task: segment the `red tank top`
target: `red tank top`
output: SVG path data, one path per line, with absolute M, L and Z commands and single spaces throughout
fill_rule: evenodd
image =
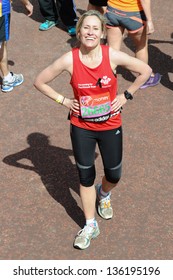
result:
M 109 98 L 110 103 L 116 97 L 117 89 L 117 79 L 113 73 L 110 65 L 109 54 L 109 47 L 105 45 L 101 45 L 102 51 L 102 61 L 98 67 L 94 68 L 90 68 L 82 63 L 79 57 L 79 48 L 72 49 L 73 61 L 73 71 L 71 81 L 70 83 L 73 89 L 74 97 L 81 102 L 81 98 L 84 104 L 83 108 L 81 104 L 81 110 L 84 109 L 83 113 L 85 113 L 85 105 L 90 102 L 94 100 L 95 104 L 95 108 L 97 108 L 97 102 L 102 102 L 102 100 L 106 100 Z M 76 126 L 82 128 L 90 130 L 101 131 L 113 129 L 121 126 L 121 118 L 120 113 L 105 121 L 98 123 L 86 121 L 81 118 L 82 117 L 77 117 L 71 114 L 71 123 Z

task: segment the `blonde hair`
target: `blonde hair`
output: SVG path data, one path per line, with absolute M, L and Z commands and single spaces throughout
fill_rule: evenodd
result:
M 105 33 L 106 27 L 106 20 L 102 14 L 100 12 L 96 10 L 90 10 L 86 12 L 80 17 L 80 18 L 77 23 L 76 28 L 76 36 L 79 41 L 79 33 L 82 25 L 85 18 L 89 16 L 95 16 L 100 20 L 101 24 L 101 28 L 103 33 Z

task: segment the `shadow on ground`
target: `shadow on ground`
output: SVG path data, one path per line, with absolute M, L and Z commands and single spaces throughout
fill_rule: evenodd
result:
M 70 193 L 70 188 L 79 195 L 79 186 L 78 177 L 75 165 L 71 161 L 69 157 L 73 155 L 71 149 L 65 149 L 61 148 L 50 145 L 49 137 L 40 133 L 36 132 L 28 135 L 27 140 L 29 147 L 23 150 L 11 155 L 6 156 L 3 160 L 3 162 L 9 165 L 19 168 L 25 169 L 29 171 L 33 171 L 37 173 L 40 177 L 43 184 L 47 190 L 50 195 L 59 203 L 64 207 L 68 215 L 81 227 L 83 227 L 84 221 L 83 211 L 81 209 L 77 204 L 77 203 Z M 26 159 L 30 161 L 31 165 L 26 164 L 20 162 Z
M 158 47 L 154 46 L 154 44 L 159 44 L 163 43 L 168 44 L 172 44 L 173 46 L 173 41 L 169 41 L 149 39 L 148 45 L 149 57 L 149 64 L 153 70 L 154 73 L 158 72 L 162 75 L 161 82 L 162 85 L 167 88 L 173 90 L 173 83 L 170 79 L 169 77 L 169 73 L 173 73 L 173 60 L 171 56 L 166 54 L 161 51 Z M 132 82 L 134 81 L 135 77 L 133 74 L 121 67 L 117 67 L 117 73 L 122 75 L 124 79 L 129 81 Z M 135 50 L 132 42 L 130 38 L 126 37 L 124 40 L 125 45 L 132 51 L 135 52 Z

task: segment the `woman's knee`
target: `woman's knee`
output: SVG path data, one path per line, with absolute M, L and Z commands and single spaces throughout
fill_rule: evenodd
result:
M 94 165 L 90 166 L 85 166 L 78 163 L 77 162 L 77 167 L 79 174 L 80 184 L 86 187 L 91 187 L 94 183 L 96 175 L 95 167 Z
M 112 168 L 106 168 L 105 171 L 105 176 L 107 181 L 111 183 L 116 184 L 118 183 L 121 177 L 122 170 L 122 166 L 121 163 L 118 167 Z

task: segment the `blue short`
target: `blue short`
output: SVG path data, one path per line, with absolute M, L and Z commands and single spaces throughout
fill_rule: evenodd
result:
M 107 22 L 107 26 L 108 28 L 120 26 L 126 29 L 131 33 L 134 33 L 138 31 L 143 28 L 146 24 L 146 17 L 144 11 L 131 12 L 121 11 L 112 7 L 108 6 L 105 15 Z
M 0 42 L 8 41 L 9 40 L 10 30 L 10 13 L 8 14 L 6 14 L 1 17 L 0 18 Z

